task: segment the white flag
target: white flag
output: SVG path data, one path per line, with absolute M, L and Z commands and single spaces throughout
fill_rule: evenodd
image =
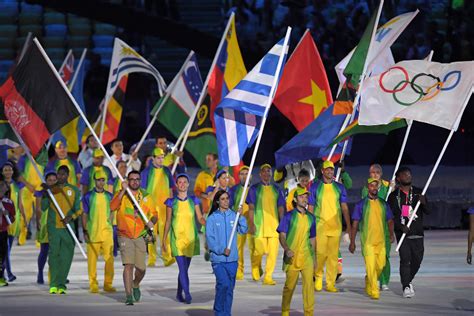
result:
M 374 39 L 367 58 L 367 74 L 375 75 L 379 64 L 382 65 L 389 62 L 394 59 L 389 48 L 418 13 L 420 11 L 416 10 L 416 11 L 404 13 L 393 18 L 377 29 Z M 350 53 L 335 66 L 336 73 L 341 84 L 344 83 L 346 79 L 343 73 L 344 70 L 352 56 L 356 48 L 354 48 Z
M 139 72 L 151 74 L 156 79 L 159 93 L 161 96 L 166 88 L 166 83 L 157 69 L 149 62 L 134 50 L 134 49 L 118 38 L 115 38 L 112 59 L 109 74 L 106 95 L 107 102 L 112 96 L 122 77 L 127 74 Z
M 474 80 L 474 61 L 466 62 L 458 62 L 447 64 L 438 63 L 421 60 L 412 60 L 398 63 L 381 74 L 365 80 L 361 93 L 359 120 L 359 125 L 376 125 L 387 124 L 395 118 L 403 118 L 427 123 L 448 129 L 458 129 L 459 119 L 472 92 Z

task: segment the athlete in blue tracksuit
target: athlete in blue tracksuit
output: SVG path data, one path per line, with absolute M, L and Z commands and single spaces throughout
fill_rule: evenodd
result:
M 229 208 L 229 195 L 225 190 L 220 190 L 215 195 L 211 211 L 206 223 L 206 238 L 213 270 L 216 280 L 216 291 L 214 305 L 214 312 L 216 316 L 226 316 L 231 315 L 233 296 L 238 265 L 237 235 L 235 233 L 230 249 L 226 248 L 228 243 L 236 217 L 237 213 Z M 245 217 L 240 216 L 238 222 L 237 233 L 242 234 L 246 234 L 248 229 Z

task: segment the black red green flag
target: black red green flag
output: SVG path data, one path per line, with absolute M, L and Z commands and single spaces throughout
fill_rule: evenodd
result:
M 20 62 L 5 82 L 0 88 L 0 105 L 12 127 L 18 132 L 34 156 L 38 154 L 44 144 L 54 132 L 58 130 L 79 115 L 73 102 L 49 65 L 36 41 L 29 46 Z

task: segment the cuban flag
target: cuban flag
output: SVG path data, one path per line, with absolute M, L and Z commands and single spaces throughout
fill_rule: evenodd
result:
M 251 147 L 257 138 L 264 115 L 267 113 L 266 109 L 272 104 L 269 101 L 272 97 L 276 88 L 271 89 L 277 75 L 279 80 L 286 59 L 288 47 L 284 43 L 284 39 L 282 39 L 266 54 L 252 70 L 237 85 L 221 102 L 217 107 L 214 114 L 219 160 L 220 164 L 224 166 L 234 166 L 239 164 L 247 148 Z M 278 74 L 276 73 L 279 59 L 284 50 L 283 62 Z

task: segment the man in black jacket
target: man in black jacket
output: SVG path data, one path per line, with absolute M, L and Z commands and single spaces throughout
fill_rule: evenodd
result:
M 400 262 L 400 274 L 404 298 L 412 298 L 415 294 L 412 281 L 419 269 L 423 258 L 424 250 L 423 237 L 424 239 L 423 218 L 423 214 L 429 214 L 426 197 L 421 194 L 423 190 L 412 186 L 412 176 L 410 168 L 406 167 L 400 167 L 396 173 L 396 178 L 398 186 L 390 195 L 388 199 L 388 203 L 394 215 L 395 233 L 397 239 L 399 242 L 403 233 L 406 233 L 406 237 L 399 250 Z M 409 228 L 407 225 L 410 217 L 418 201 L 420 201 L 420 206 L 413 221 Z

